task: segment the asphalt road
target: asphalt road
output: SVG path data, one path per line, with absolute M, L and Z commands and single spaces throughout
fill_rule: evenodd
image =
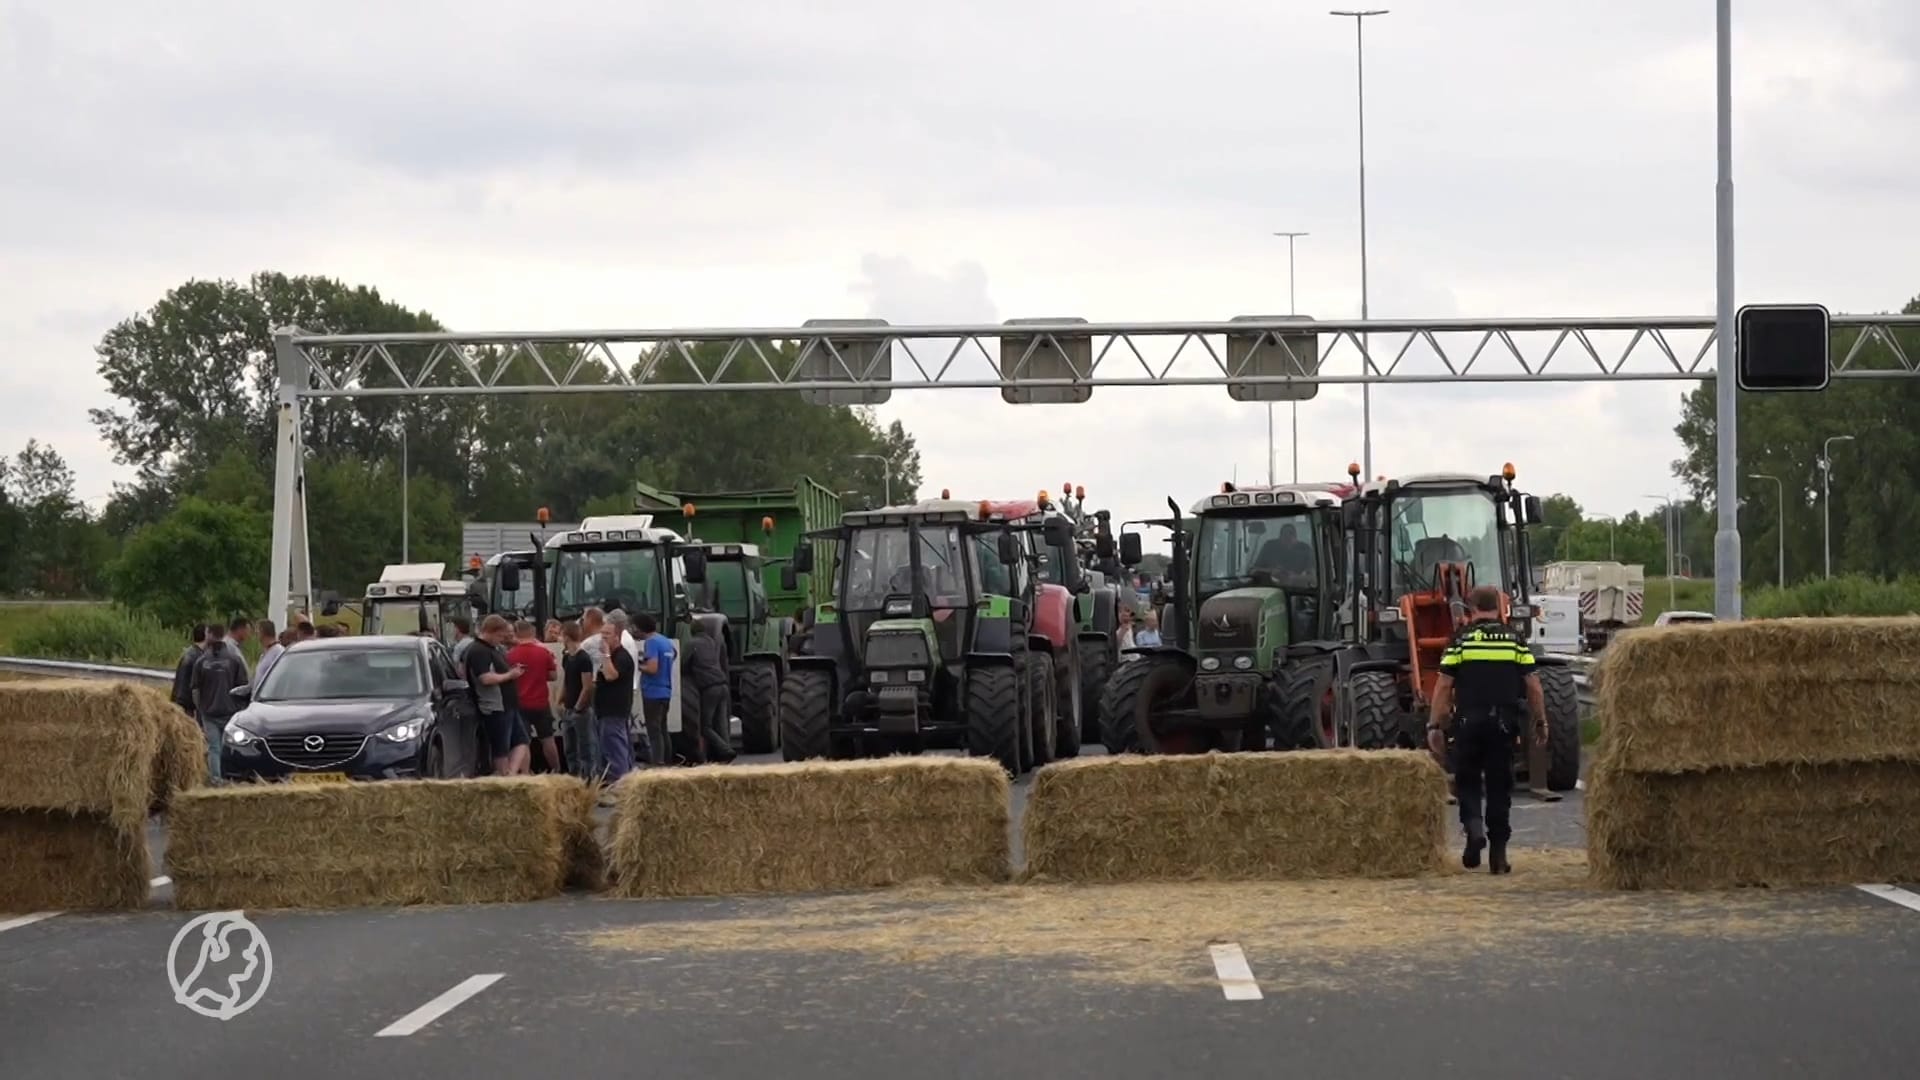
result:
M 9 1080 L 253 1076 L 539 1077 L 605 1076 L 782 1078 L 1042 1076 L 1575 1077 L 1869 1077 L 1909 1075 L 1920 1052 L 1920 1025 L 1913 1024 L 1920 912 L 1855 889 L 1690 895 L 1597 893 L 1579 884 L 1578 845 L 1580 798 L 1516 806 L 1516 873 L 1504 878 L 1462 873 L 1420 882 L 909 891 L 858 896 L 652 903 L 573 897 L 533 905 L 257 915 L 273 955 L 272 979 L 254 1009 L 226 1021 L 199 1017 L 175 1002 L 166 976 L 169 943 L 191 916 L 168 909 L 165 887 L 148 912 L 100 916 L 68 914 L 15 926 L 0 915 L 0 1076 Z M 474 991 L 434 1017 L 416 1012 L 461 985 Z

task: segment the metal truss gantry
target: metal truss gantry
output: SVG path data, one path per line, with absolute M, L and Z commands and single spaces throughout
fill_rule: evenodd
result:
M 524 394 L 793 391 L 818 404 L 878 405 L 896 390 L 995 389 L 1011 404 L 1084 403 L 1096 388 L 1222 386 L 1238 401 L 1310 400 L 1322 385 L 1700 381 L 1714 379 L 1716 342 L 1712 317 L 1335 320 L 1264 316 L 1188 323 L 1094 323 L 1068 318 L 1013 320 L 1003 324 L 894 326 L 880 320 L 814 320 L 796 327 L 454 333 L 312 334 L 290 328 L 274 334 L 279 382 L 270 610 L 281 615 L 309 603 L 311 590 L 304 493 L 302 415 L 309 399 Z M 1920 376 L 1920 316 L 1834 316 L 1833 370 L 1836 380 Z

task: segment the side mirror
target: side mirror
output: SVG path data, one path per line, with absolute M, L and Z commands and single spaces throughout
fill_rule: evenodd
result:
M 468 692 L 469 684 L 465 679 L 451 678 L 443 681 L 440 689 L 447 694 L 458 694 Z
M 321 611 L 322 616 L 331 617 L 338 615 L 341 610 L 341 602 L 337 599 L 329 599 L 323 605 Z
M 690 584 L 698 585 L 706 583 L 707 573 L 707 554 L 704 548 L 683 548 L 681 553 L 685 581 Z
M 1540 524 L 1543 520 L 1543 508 L 1541 500 L 1537 496 L 1529 495 L 1525 498 L 1524 510 L 1525 514 L 1525 523 L 1529 525 Z
M 498 580 L 501 589 L 506 592 L 518 592 L 522 585 L 520 567 L 509 559 L 501 562 L 498 571 Z
M 252 689 L 250 685 L 243 684 L 232 688 L 229 692 L 230 697 L 236 701 L 243 702 L 250 700 Z
M 469 582 L 467 586 L 467 596 L 475 612 L 480 615 L 485 615 L 488 611 L 488 597 L 483 583 L 476 579 Z
M 814 553 L 812 543 L 803 541 L 794 551 L 788 564 L 795 573 L 799 574 L 810 573 L 814 566 Z M 783 570 L 783 583 L 785 579 Z
M 1011 567 L 1023 557 L 1018 537 L 1010 532 L 1002 531 L 997 538 L 997 552 L 1000 562 Z
M 781 565 L 779 573 L 779 578 L 781 589 L 788 592 L 798 591 L 799 585 L 798 579 L 799 575 L 792 562 Z
M 1104 561 L 1115 559 L 1117 553 L 1114 541 L 1110 534 L 1103 532 L 1095 536 L 1095 555 L 1097 560 Z
M 1044 535 L 1048 546 L 1073 550 L 1074 532 L 1071 522 L 1062 518 L 1051 518 L 1044 524 Z
M 1358 500 L 1343 502 L 1341 509 L 1342 527 L 1347 530 L 1356 530 L 1361 527 L 1363 519 L 1363 506 Z
M 1123 565 L 1130 567 L 1137 566 L 1143 559 L 1143 543 L 1139 533 L 1123 533 L 1120 539 L 1120 560 Z

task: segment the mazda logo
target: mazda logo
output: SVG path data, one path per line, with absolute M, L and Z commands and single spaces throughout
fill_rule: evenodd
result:
M 323 749 L 325 744 L 323 736 L 317 735 L 310 735 L 305 737 L 302 744 L 305 750 L 312 752 L 317 752 Z

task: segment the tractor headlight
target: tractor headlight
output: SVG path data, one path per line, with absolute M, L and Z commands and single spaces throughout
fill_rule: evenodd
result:
M 1251 656 L 1243 655 L 1234 658 L 1233 665 L 1237 670 L 1245 671 L 1251 669 L 1253 665 L 1253 660 Z
M 876 684 L 886 684 L 889 680 L 889 672 L 882 670 L 875 670 L 870 673 L 870 681 Z
M 1220 665 L 1220 661 L 1218 657 L 1209 656 L 1201 660 L 1200 665 L 1201 669 L 1205 671 L 1215 671 L 1219 669 Z
M 909 683 L 920 683 L 925 681 L 927 673 L 923 670 L 915 669 L 906 672 L 906 678 Z

